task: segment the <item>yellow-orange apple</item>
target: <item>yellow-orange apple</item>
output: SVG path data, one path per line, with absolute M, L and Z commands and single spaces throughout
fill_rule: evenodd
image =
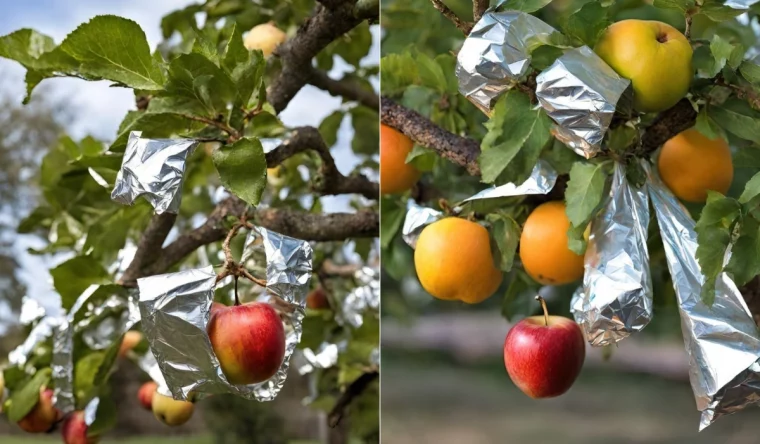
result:
M 178 426 L 184 424 L 192 417 L 194 410 L 194 404 L 188 401 L 176 400 L 171 397 L 165 396 L 157 392 L 153 395 L 152 402 L 152 410 L 155 417 L 164 424 L 171 426 Z
M 547 398 L 559 396 L 567 391 L 572 385 L 581 371 L 585 357 L 585 341 L 578 325 L 571 319 L 560 316 L 549 316 L 542 298 L 541 303 L 544 308 L 544 315 L 529 317 L 515 324 L 507 334 L 504 347 L 504 360 L 506 369 L 513 382 L 527 395 L 533 398 Z
M 668 24 L 656 21 L 630 19 L 617 22 L 608 27 L 595 46 L 595 52 L 621 76 L 631 80 L 634 92 L 634 108 L 644 112 L 658 112 L 674 106 L 687 92 L 693 76 L 692 59 L 692 49 L 690 43 L 682 33 Z
M 152 400 L 156 392 L 157 388 L 157 384 L 152 381 L 143 384 L 140 388 L 138 392 L 138 398 L 141 405 L 147 410 L 152 410 Z
M 53 426 L 59 417 L 59 413 L 53 404 L 53 391 L 41 386 L 38 402 L 32 410 L 23 418 L 18 423 L 20 428 L 29 433 L 43 433 L 49 431 Z
M 244 46 L 249 50 L 262 50 L 264 57 L 268 57 L 273 53 L 277 46 L 284 42 L 287 37 L 285 33 L 274 25 L 270 22 L 255 26 L 248 32 L 244 39 Z
M 119 356 L 124 357 L 127 353 L 133 349 L 142 341 L 143 337 L 142 333 L 134 330 L 130 330 L 125 333 L 119 350 Z
M 85 420 L 85 416 L 83 411 L 76 411 L 64 420 L 62 428 L 62 436 L 65 444 L 95 444 L 99 441 L 99 437 L 95 436 L 88 436 L 88 426 Z
M 245 304 L 219 308 L 212 311 L 207 330 L 214 352 L 219 360 L 222 370 L 230 383 L 241 385 L 260 383 L 272 377 L 281 366 L 285 353 L 285 334 L 282 322 L 278 314 L 272 306 L 266 303 L 256 302 Z

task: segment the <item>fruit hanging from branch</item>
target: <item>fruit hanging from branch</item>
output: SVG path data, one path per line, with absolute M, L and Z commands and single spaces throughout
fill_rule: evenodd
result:
M 285 354 L 285 333 L 283 324 L 277 312 L 269 303 L 254 302 L 232 306 L 218 306 L 212 310 L 207 329 L 214 352 L 219 360 L 222 370 L 231 384 L 244 385 L 263 382 L 275 375 L 283 362 Z
M 414 147 L 412 140 L 392 127 L 385 125 L 381 125 L 380 160 L 380 188 L 381 194 L 395 194 L 402 193 L 410 189 L 419 179 L 422 173 L 412 165 L 405 162 L 407 157 Z
M 141 405 L 147 410 L 152 410 L 152 401 L 158 387 L 157 383 L 150 381 L 143 384 L 140 388 L 138 392 L 138 399 Z
M 17 423 L 21 429 L 29 433 L 43 433 L 49 431 L 59 419 L 60 414 L 53 404 L 53 390 L 41 386 L 39 396 L 39 401 L 29 413 Z
M 88 426 L 85 419 L 85 413 L 82 411 L 76 411 L 64 419 L 61 431 L 62 431 L 63 442 L 66 444 L 97 444 L 99 441 L 99 437 L 95 436 L 88 436 Z
M 244 39 L 244 46 L 249 50 L 261 50 L 265 57 L 269 57 L 279 45 L 283 43 L 287 38 L 286 34 L 271 22 L 255 26 L 248 32 Z
M 141 332 L 133 330 L 125 332 L 119 351 L 119 356 L 122 357 L 126 356 L 128 352 L 132 350 L 143 340 L 143 336 Z
M 518 388 L 532 398 L 547 398 L 559 396 L 568 391 L 578 377 L 585 359 L 585 341 L 579 326 L 571 319 L 560 316 L 550 316 L 543 297 L 537 296 L 542 306 L 543 315 L 525 318 L 513 326 L 506 336 L 504 347 L 504 363 L 509 376 Z
M 169 426 L 178 426 L 186 423 L 192 416 L 194 412 L 194 404 L 188 401 L 176 400 L 171 397 L 156 392 L 153 397 L 152 402 L 152 410 L 155 417 L 161 422 Z
M 458 300 L 471 304 L 479 303 L 491 296 L 501 284 L 503 276 L 501 271 L 494 264 L 488 231 L 478 223 L 457 217 L 447 217 L 431 224 L 424 228 L 419 237 L 415 248 L 414 261 L 418 277 L 425 290 L 436 298 L 447 300 Z

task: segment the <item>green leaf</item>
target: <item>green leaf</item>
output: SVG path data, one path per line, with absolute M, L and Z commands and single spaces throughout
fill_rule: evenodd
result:
M 205 124 L 184 118 L 180 115 L 169 113 L 149 113 L 137 111 L 130 111 L 122 122 L 116 139 L 109 148 L 110 151 L 117 152 L 123 152 L 126 147 L 130 131 L 142 131 L 142 137 L 149 138 L 166 138 L 178 135 L 183 135 L 204 127 Z
M 416 168 L 421 171 L 432 171 L 436 161 L 439 157 L 434 151 L 422 146 L 415 144 L 412 150 L 407 156 L 404 163 L 410 163 Z
M 380 68 L 380 74 L 383 94 L 393 96 L 404 92 L 408 86 L 415 84 L 418 78 L 418 73 L 417 64 L 410 54 L 406 53 L 402 54 L 389 54 L 381 59 Z
M 734 47 L 729 41 L 724 39 L 717 34 L 715 34 L 710 44 L 710 50 L 717 65 L 718 71 L 722 69 L 731 57 Z
M 749 61 L 743 61 L 739 67 L 739 71 L 743 78 L 750 83 L 756 86 L 760 86 L 760 66 L 756 64 Z
M 328 148 L 334 146 L 337 141 L 338 132 L 345 115 L 345 112 L 341 110 L 336 110 L 325 118 L 319 125 L 319 132 Z
M 96 387 L 100 387 L 107 383 L 109 377 L 114 369 L 114 365 L 118 357 L 123 337 L 111 344 L 103 355 L 103 358 L 93 378 L 93 385 Z
M 742 204 L 746 204 L 756 198 L 760 193 L 760 172 L 754 175 L 745 185 L 745 189 L 744 190 L 739 198 L 739 202 Z
M 573 226 L 578 227 L 586 224 L 592 217 L 594 211 L 601 202 L 604 192 L 606 177 L 607 177 L 602 164 L 594 164 L 582 162 L 576 162 L 570 172 L 570 177 L 565 195 L 566 203 L 566 212 Z
M 497 264 L 502 271 L 507 272 L 511 270 L 513 265 L 515 253 L 519 242 L 521 231 L 520 225 L 511 217 L 504 215 L 492 222 L 492 226 L 490 234 L 498 250 L 492 252 L 497 260 Z
M 730 20 L 747 11 L 743 9 L 734 8 L 724 5 L 724 0 L 704 0 L 699 10 L 699 14 L 702 14 L 714 21 L 719 22 Z
M 633 145 L 638 138 L 638 129 L 625 125 L 621 125 L 609 131 L 608 148 L 614 153 L 621 154 L 627 151 L 628 148 Z
M 144 33 L 138 24 L 128 19 L 112 15 L 96 16 L 69 34 L 60 46 L 62 50 L 80 62 L 79 73 L 115 81 L 135 89 L 148 90 L 160 90 L 164 82 L 163 73 L 152 56 Z
M 7 412 L 8 422 L 15 423 L 22 419 L 38 404 L 40 397 L 40 391 L 41 387 L 46 386 L 50 379 L 52 372 L 50 368 L 43 368 L 35 373 L 35 375 L 21 388 L 13 393 L 10 399 L 10 406 Z
M 501 311 L 502 316 L 511 322 L 515 322 L 522 318 L 529 316 L 539 307 L 539 303 L 535 299 L 536 292 L 538 289 L 535 282 L 522 270 L 515 270 L 512 275 L 509 285 L 502 300 Z
M 230 145 L 225 145 L 213 152 L 212 159 L 219 173 L 222 184 L 232 193 L 252 205 L 258 205 L 266 183 L 266 160 L 262 146 L 258 139 L 243 138 Z
M 61 297 L 62 306 L 65 310 L 69 310 L 73 305 L 77 297 L 81 295 L 90 285 L 101 285 L 110 283 L 111 280 L 108 273 L 99 262 L 91 256 L 77 256 L 64 262 L 51 270 L 50 272 L 53 278 L 53 285 Z
M 511 182 L 520 184 L 527 179 L 538 159 L 542 150 L 552 139 L 550 132 L 551 122 L 541 107 L 533 108 L 527 95 L 515 90 L 510 90 L 497 101 L 490 119 L 485 125 L 489 132 L 482 141 L 482 152 L 478 160 L 481 168 L 483 182 L 502 184 Z
M 448 88 L 448 82 L 441 66 L 433 59 L 421 52 L 418 52 L 415 56 L 418 74 L 419 76 L 421 85 L 428 87 L 437 91 L 440 93 L 445 93 Z
M 551 3 L 551 0 L 507 0 L 497 6 L 500 11 L 515 10 L 530 13 L 534 12 L 539 10 L 550 3 Z
M 92 352 L 77 360 L 74 365 L 74 382 L 73 386 L 78 408 L 83 408 L 96 394 L 99 388 L 95 384 L 95 378 L 105 358 L 105 352 Z
M 386 249 L 392 242 L 404 222 L 406 214 L 406 208 L 400 200 L 388 197 L 381 197 L 381 214 L 383 214 L 380 223 L 380 236 L 381 248 Z
M 652 4 L 655 8 L 674 10 L 678 11 L 684 15 L 687 11 L 695 6 L 694 0 L 654 0 Z
M 713 140 L 719 138 L 726 139 L 726 135 L 722 129 L 709 115 L 708 111 L 709 105 L 705 105 L 699 112 L 696 120 L 695 127 L 698 131 L 708 138 Z
M 760 273 L 760 224 L 750 215 L 744 217 L 741 223 L 741 232 L 732 249 L 731 259 L 726 267 L 726 271 L 732 274 L 733 279 L 738 286 L 742 286 L 748 282 Z
M 195 15 L 203 10 L 203 6 L 199 4 L 192 4 L 182 9 L 174 11 L 164 16 L 161 21 L 161 25 L 162 35 L 164 39 L 169 39 L 175 31 L 176 31 L 184 35 L 189 35 L 197 31 L 197 24 Z
M 715 281 L 723 269 L 725 253 L 731 239 L 730 229 L 741 212 L 741 206 L 737 201 L 714 192 L 708 192 L 708 200 L 695 227 L 698 237 L 698 246 L 696 254 L 702 272 L 706 279 L 702 289 L 701 297 L 705 304 L 711 305 L 715 297 Z
M 233 24 L 233 31 L 225 46 L 224 53 L 224 57 L 222 61 L 222 66 L 228 73 L 232 73 L 237 66 L 241 64 L 246 64 L 250 59 L 250 52 L 245 47 L 243 43 L 243 36 L 241 31 L 237 24 Z
M 376 155 L 380 141 L 378 120 L 378 116 L 377 112 L 362 106 L 355 106 L 349 111 L 354 131 L 354 135 L 351 146 L 354 153 L 368 155 Z
M 760 144 L 760 113 L 752 109 L 744 101 L 737 99 L 730 99 L 719 106 L 711 106 L 708 111 L 708 115 L 719 125 L 727 131 L 741 138 L 755 142 Z
M 566 35 L 577 38 L 582 42 L 592 48 L 600 36 L 611 23 L 608 14 L 609 9 L 598 2 L 590 2 L 585 4 L 576 12 L 568 16 L 563 28 Z
M 94 422 L 87 428 L 87 437 L 97 437 L 101 436 L 115 427 L 117 423 L 117 409 L 114 399 L 110 396 L 99 396 L 98 406 Z

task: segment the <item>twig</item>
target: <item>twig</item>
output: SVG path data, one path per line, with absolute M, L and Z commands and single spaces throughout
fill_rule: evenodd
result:
M 350 405 L 353 400 L 364 392 L 371 383 L 379 377 L 379 372 L 377 371 L 364 373 L 350 384 L 338 400 L 333 408 L 328 415 L 328 424 L 332 427 L 336 427 L 339 423 L 343 416 L 346 408 Z
M 473 22 L 476 23 L 480 20 L 483 15 L 488 8 L 489 4 L 489 0 L 473 0 Z
M 180 114 L 180 116 L 186 119 L 191 120 L 202 122 L 208 125 L 216 127 L 230 135 L 231 141 L 238 140 L 241 136 L 239 132 L 225 123 L 208 118 L 204 117 L 185 114 Z
M 685 17 L 685 27 L 684 36 L 688 39 L 690 39 L 691 29 L 693 18 L 692 14 L 688 11 Z
M 225 256 L 224 269 L 217 277 L 216 282 L 219 282 L 226 277 L 231 275 L 235 277 L 235 283 L 236 305 L 240 305 L 237 299 L 237 283 L 239 277 L 242 276 L 246 278 L 260 286 L 267 287 L 267 281 L 253 276 L 242 264 L 238 264 L 233 258 L 230 245 L 232 240 L 237 234 L 242 227 L 248 226 L 245 213 L 240 217 L 241 221 L 235 224 L 229 231 L 223 242 L 222 247 Z
M 317 69 L 311 66 L 312 70 L 309 81 L 310 84 L 326 91 L 333 96 L 340 96 L 350 100 L 353 100 L 373 110 L 378 111 L 380 101 L 378 95 L 372 91 L 365 88 L 360 84 L 349 79 L 337 80 L 330 78 L 326 72 Z
M 451 21 L 456 27 L 466 35 L 469 35 L 473 25 L 472 23 L 469 23 L 462 20 L 447 6 L 440 0 L 431 0 L 431 2 L 435 8 L 445 17 Z
M 154 215 L 144 232 L 138 244 L 134 257 L 122 276 L 119 280 L 119 283 L 126 286 L 134 286 L 136 279 L 143 276 L 141 272 L 143 269 L 159 259 L 161 255 L 161 246 L 166 239 L 173 226 L 177 216 L 176 214 L 166 213 L 159 215 Z

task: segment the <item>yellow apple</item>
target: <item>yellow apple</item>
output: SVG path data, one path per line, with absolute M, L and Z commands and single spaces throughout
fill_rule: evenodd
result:
M 264 57 L 269 57 L 274 51 L 276 47 L 285 41 L 287 37 L 285 33 L 270 22 L 258 25 L 252 28 L 247 34 L 244 39 L 244 46 L 249 50 L 262 50 Z
M 153 396 L 151 404 L 153 413 L 156 418 L 163 423 L 170 426 L 178 426 L 187 422 L 193 414 L 194 410 L 194 404 L 187 401 L 176 400 L 171 397 L 156 392 Z
M 285 168 L 281 165 L 278 165 L 272 168 L 267 168 L 267 181 L 271 187 L 276 188 L 280 188 L 285 184 L 287 180 Z
M 645 112 L 658 112 L 672 107 L 687 93 L 693 74 L 691 45 L 681 32 L 669 25 L 661 22 L 629 19 L 612 24 L 604 33 L 595 46 L 595 52 L 621 76 L 631 80 L 634 92 L 634 106 L 637 110 Z

